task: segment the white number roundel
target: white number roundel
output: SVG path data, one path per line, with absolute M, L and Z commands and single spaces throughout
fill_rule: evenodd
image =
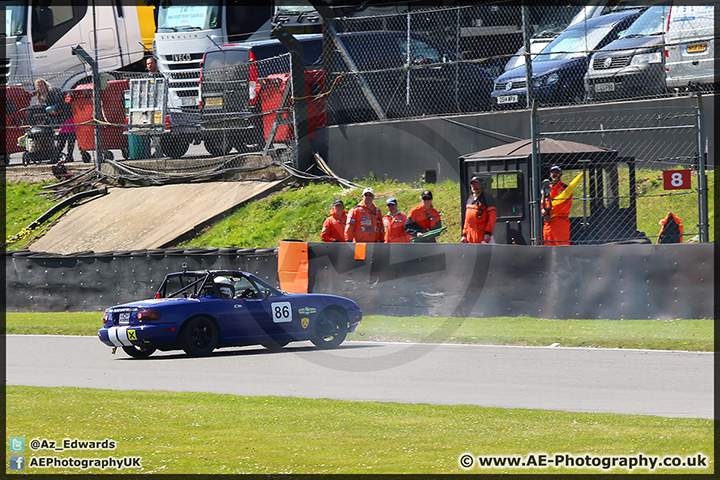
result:
M 286 323 L 292 321 L 292 307 L 290 302 L 277 302 L 271 304 L 272 314 L 274 324 L 275 323 Z

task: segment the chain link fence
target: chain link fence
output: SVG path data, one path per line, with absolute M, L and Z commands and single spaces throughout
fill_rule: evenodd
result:
M 573 153 L 553 155 L 550 163 L 539 154 L 541 177 L 546 179 L 553 164 L 562 167 L 562 182 L 574 189 L 569 214 L 573 244 L 625 242 L 658 243 L 698 243 L 715 237 L 708 224 L 708 187 L 705 172 L 705 148 L 698 134 L 701 130 L 700 101 L 697 108 L 668 111 L 662 117 L 638 109 L 637 113 L 587 118 L 549 111 L 538 112 L 536 134 L 540 138 L 574 142 L 591 147 L 592 151 L 582 154 Z
M 644 8 L 623 8 L 626 2 L 599 2 L 593 7 L 574 2 L 553 2 L 524 6 L 501 2 L 433 9 L 416 8 L 400 14 L 326 19 L 317 56 L 312 58 L 311 38 L 305 41 L 306 91 L 292 92 L 291 54 L 252 59 L 224 46 L 214 58 L 207 57 L 201 74 L 182 71 L 161 74 L 111 72 L 102 94 L 102 118 L 93 115 L 92 82 L 67 91 L 72 118 L 64 125 L 77 142 L 74 153 L 58 145 L 46 126 L 33 134 L 33 126 L 48 124 L 57 131 L 62 127 L 49 113 L 44 119 L 31 119 L 27 109 L 34 103 L 26 89 L 6 87 L 6 154 L 17 153 L 25 164 L 81 160 L 111 180 L 157 183 L 235 176 L 274 179 L 298 171 L 298 131 L 313 136 L 316 128 L 329 125 L 484 112 L 510 108 L 527 108 L 534 99 L 540 107 L 634 100 L 714 92 L 714 77 L 701 74 L 709 68 L 713 72 L 714 29 L 695 28 L 691 35 L 668 31 L 668 18 L 690 18 L 679 13 L 674 17 L 667 4 Z M 683 220 L 683 242 L 713 236 L 703 218 L 703 196 L 697 111 L 680 111 L 662 116 L 636 115 L 609 117 L 598 124 L 547 109 L 539 109 L 538 135 L 575 141 L 615 151 L 621 160 L 593 172 L 568 162 L 563 178 L 567 182 L 584 171 L 574 197 L 571 215 L 575 230 L 606 242 L 643 238 L 658 242 L 661 219 Z M 638 217 L 612 227 L 610 219 L 624 216 L 635 205 Z M 657 144 L 643 135 L 662 130 L 668 140 Z M 681 53 L 699 68 L 688 74 L 678 57 Z M 306 104 L 307 123 L 296 117 L 294 106 Z M 10 78 L 7 85 L 32 84 L 35 78 Z M 681 182 L 683 189 L 664 189 L 664 181 Z M 530 50 L 531 72 L 525 70 L 525 47 Z M 168 102 L 170 88 L 180 100 L 177 106 Z M 96 145 L 96 125 L 100 130 L 101 148 Z M 664 171 L 677 172 L 669 180 L 663 179 Z M 38 153 L 29 154 L 28 139 Z M 187 80 L 199 75 L 199 86 Z
M 669 23 L 670 4 L 638 9 L 617 1 L 613 8 L 603 2 L 590 6 L 568 2 L 558 3 L 541 5 L 509 5 L 501 3 L 416 11 L 387 16 L 334 19 L 325 23 L 327 84 L 334 87 L 328 95 L 329 123 L 352 123 L 383 120 L 387 118 L 415 118 L 427 115 L 472 113 L 500 109 L 529 107 L 528 94 L 539 101 L 540 106 L 566 105 L 686 95 L 694 91 L 711 92 L 715 90 L 713 47 L 715 38 L 713 12 L 693 12 L 698 21 L 686 26 L 680 20 L 691 15 L 677 9 Z M 525 68 L 525 44 L 531 52 L 531 75 Z

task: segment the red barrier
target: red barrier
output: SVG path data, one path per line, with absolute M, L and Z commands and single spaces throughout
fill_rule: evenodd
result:
M 290 81 L 290 73 L 270 75 L 263 80 L 259 95 L 263 113 L 264 136 L 267 141 L 276 117 L 276 111 L 281 108 L 282 96 Z M 306 95 L 311 98 L 306 98 L 309 135 L 312 140 L 315 129 L 326 125 L 326 102 L 324 97 L 310 97 L 324 92 L 324 71 L 319 70 L 305 72 L 306 88 Z M 280 125 L 275 135 L 275 141 L 286 141 L 294 139 L 294 130 L 292 124 Z M 283 120 L 291 118 L 291 114 L 287 112 L 282 115 Z M 291 99 L 286 106 L 292 106 Z
M 108 87 L 102 91 L 102 116 L 100 120 L 113 125 L 101 125 L 102 145 L 104 150 L 128 148 L 128 136 L 122 133 L 127 131 L 127 127 L 115 125 L 123 125 L 125 121 L 124 91 L 129 89 L 129 80 L 115 80 L 108 82 Z M 71 91 L 71 104 L 74 121 L 77 125 L 76 130 L 78 148 L 82 151 L 95 150 L 95 129 L 91 123 L 83 124 L 93 119 L 93 84 L 82 84 Z
M 25 134 L 25 129 L 20 127 L 26 123 L 24 116 L 20 112 L 20 110 L 29 107 L 30 101 L 32 97 L 31 93 L 20 87 L 5 87 L 5 99 L 6 103 L 5 116 L 5 138 L 3 155 L 23 151 L 25 148 L 17 145 L 18 138 Z

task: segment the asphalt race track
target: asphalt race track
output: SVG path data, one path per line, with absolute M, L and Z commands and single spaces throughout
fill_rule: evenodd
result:
M 319 351 L 308 342 L 292 343 L 279 352 L 270 352 L 259 346 L 217 350 L 208 358 L 188 358 L 181 352 L 157 352 L 147 360 L 133 360 L 120 350 L 115 355 L 94 337 L 62 336 L 8 335 L 6 339 L 7 354 L 6 377 L 8 385 L 210 392 L 243 395 L 271 395 L 297 397 L 438 404 L 469 404 L 482 406 L 656 415 L 662 416 L 714 418 L 713 353 L 608 349 L 346 342 L 337 350 Z

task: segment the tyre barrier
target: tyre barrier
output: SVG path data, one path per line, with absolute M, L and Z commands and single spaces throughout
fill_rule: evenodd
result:
M 356 260 L 354 243 L 308 243 L 308 292 L 341 295 L 355 300 L 366 315 L 475 317 L 479 318 L 495 316 L 573 319 L 698 319 L 714 317 L 714 244 L 612 245 L 549 247 L 455 244 L 367 244 L 365 259 Z M 166 274 L 181 270 L 183 262 L 191 269 L 239 269 L 255 274 L 272 285 L 279 285 L 278 248 L 203 248 L 193 247 L 94 253 L 90 251 L 64 255 L 23 250 L 6 252 L 6 311 L 99 311 L 116 304 L 152 297 Z
M 176 248 L 101 252 L 87 251 L 64 255 L 26 250 L 6 251 L 6 312 L 34 311 L 39 312 L 68 311 L 101 311 L 110 306 L 135 300 L 152 298 L 167 273 L 181 271 L 184 262 L 190 270 L 213 269 L 238 269 L 250 272 L 273 285 L 278 285 L 276 249 L 219 248 L 190 248 Z

